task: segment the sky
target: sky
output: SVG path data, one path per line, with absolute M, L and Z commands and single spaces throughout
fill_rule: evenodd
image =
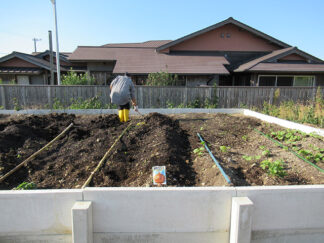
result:
M 290 45 L 295 46 L 302 50 L 324 60 L 324 0 L 197 0 L 57 0 L 57 8 L 59 47 L 60 51 L 73 52 L 79 45 L 94 46 L 110 43 L 141 42 L 149 40 L 173 40 L 217 23 L 231 17 Z M 30 53 L 34 51 L 34 45 L 33 38 L 41 39 L 37 44 L 37 51 L 43 51 L 48 49 L 48 30 L 53 30 L 53 43 L 55 51 L 55 37 L 53 5 L 50 0 L 0 0 L 0 57 L 15 51 Z

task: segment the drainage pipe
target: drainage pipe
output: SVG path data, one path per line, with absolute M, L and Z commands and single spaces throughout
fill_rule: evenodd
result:
M 72 123 L 67 127 L 56 137 L 43 147 L 18 165 L 3 176 L 0 179 L 0 183 L 2 182 L 8 177 L 16 171 L 20 169 L 20 168 L 24 166 L 39 154 L 44 150 L 51 146 L 51 145 L 65 134 L 73 125 L 73 123 Z
M 231 182 L 229 178 L 226 173 L 225 173 L 223 169 L 212 153 L 208 147 L 206 142 L 203 139 L 199 133 L 197 133 L 198 136 L 201 141 L 204 145 L 209 154 L 219 169 L 221 173 L 229 185 L 230 183 L 231 185 Z
M 288 148 L 288 152 L 289 151 L 296 156 L 301 159 L 305 162 L 309 164 L 314 167 L 321 172 L 324 173 L 324 169 L 321 168 L 315 164 L 311 162 L 305 158 L 289 148 L 289 147 L 283 145 L 283 144 L 276 140 L 270 137 L 269 135 L 265 134 L 257 129 L 255 128 L 253 129 L 263 136 L 267 138 L 275 143 L 279 146 L 283 148 L 286 147 Z
M 131 122 L 123 131 L 117 139 L 115 140 L 113 144 L 108 150 L 100 161 L 97 166 L 91 173 L 89 177 L 83 185 L 82 188 L 83 189 L 88 186 L 92 179 L 94 175 L 99 169 L 107 158 L 112 149 L 114 148 L 117 143 L 126 132 L 131 128 L 132 124 Z

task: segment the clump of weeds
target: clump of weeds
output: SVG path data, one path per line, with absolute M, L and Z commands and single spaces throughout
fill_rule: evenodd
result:
M 12 189 L 15 190 L 29 190 L 36 189 L 37 187 L 35 183 L 31 182 L 24 182 L 22 183 L 16 187 Z

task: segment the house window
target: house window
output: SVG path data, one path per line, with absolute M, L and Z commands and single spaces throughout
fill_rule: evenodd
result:
M 314 84 L 314 76 L 295 76 L 294 81 L 294 86 L 313 86 Z
M 259 86 L 275 86 L 276 80 L 276 76 L 259 76 Z
M 292 76 L 277 76 L 277 86 L 293 86 L 294 77 Z
M 315 77 L 313 76 L 301 76 L 277 75 L 259 75 L 258 78 L 258 86 L 314 86 L 315 82 Z

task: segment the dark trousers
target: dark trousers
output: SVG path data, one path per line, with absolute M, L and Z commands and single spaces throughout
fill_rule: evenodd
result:
M 120 110 L 124 110 L 125 109 L 129 110 L 130 108 L 130 103 L 126 103 L 125 105 L 119 105 L 118 108 Z

